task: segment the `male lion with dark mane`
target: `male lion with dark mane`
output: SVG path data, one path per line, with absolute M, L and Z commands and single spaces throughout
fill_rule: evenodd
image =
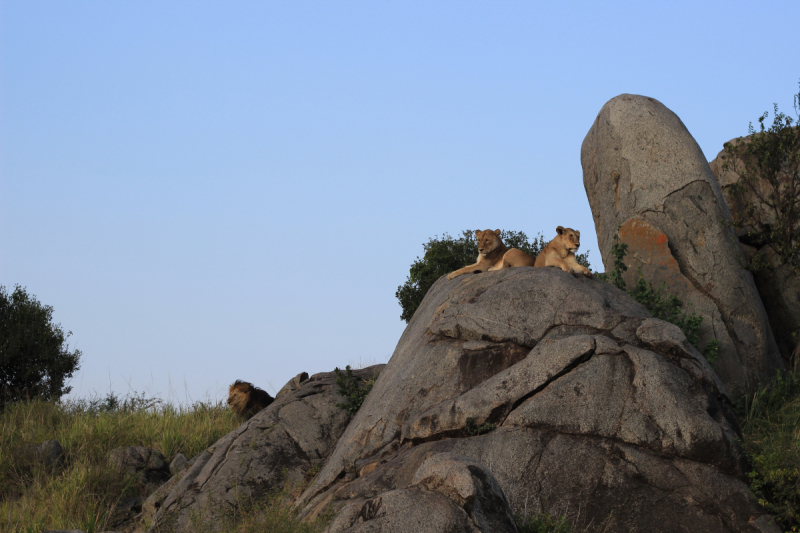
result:
M 229 387 L 229 397 L 227 402 L 233 411 L 246 418 L 251 417 L 272 403 L 274 400 L 266 391 L 247 382 L 241 380 L 237 380 Z

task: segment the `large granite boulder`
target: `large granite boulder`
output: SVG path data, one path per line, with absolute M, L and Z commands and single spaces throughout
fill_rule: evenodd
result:
M 731 162 L 728 154 L 724 148 L 709 165 L 720 187 L 724 198 L 731 212 L 733 220 L 737 223 L 736 232 L 744 246 L 750 246 L 748 261 L 757 253 L 759 258 L 755 265 L 754 279 L 763 303 L 779 350 L 785 362 L 789 362 L 800 333 L 800 276 L 778 256 L 772 244 L 754 234 L 744 220 L 744 211 L 750 207 L 764 224 L 771 225 L 775 220 L 774 211 L 763 204 L 757 195 L 747 189 L 734 195 L 734 187 L 740 178 L 733 169 L 724 169 L 725 163 Z M 755 183 L 761 197 L 767 197 L 770 191 L 766 183 Z M 750 137 L 730 140 L 729 143 L 747 143 Z M 745 162 L 738 160 L 736 164 L 738 168 L 742 168 Z
M 332 509 L 338 513 L 328 532 L 451 531 L 513 531 L 507 519 L 515 513 L 565 515 L 579 527 L 608 527 L 607 531 L 652 532 L 680 531 L 735 532 L 774 531 L 744 484 L 746 464 L 739 444 L 740 432 L 722 382 L 676 326 L 654 318 L 630 296 L 607 283 L 548 268 L 523 267 L 436 281 L 410 322 L 391 359 L 316 478 L 296 502 L 302 516 L 310 520 Z
M 218 524 L 228 515 L 242 504 L 255 500 L 272 491 L 301 484 L 308 473 L 326 458 L 351 419 L 346 411 L 335 406 L 345 400 L 338 393 L 335 374 L 330 372 L 313 375 L 294 390 L 285 394 L 195 458 L 166 496 L 160 495 L 161 502 L 154 502 L 152 509 L 157 510 L 149 531 L 173 530 L 178 531 L 193 530 L 201 525 Z M 354 377 L 361 380 L 375 379 L 385 365 L 376 365 L 353 372 Z
M 714 367 L 726 387 L 733 392 L 750 391 L 784 367 L 752 276 L 749 272 L 720 189 L 699 147 L 678 117 L 661 103 L 651 98 L 626 94 L 614 98 L 604 105 L 584 140 L 581 151 L 585 187 L 593 214 L 606 271 L 613 267 L 611 252 L 615 236 L 629 245 L 626 261 L 629 267 L 626 280 L 631 284 L 639 272 L 656 286 L 665 283 L 667 290 L 691 306 L 687 309 L 703 317 L 700 333 L 701 347 L 714 340 L 719 343 L 719 358 Z

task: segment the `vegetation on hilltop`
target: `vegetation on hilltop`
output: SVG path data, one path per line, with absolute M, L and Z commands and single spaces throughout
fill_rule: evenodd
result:
M 773 124 L 768 128 L 764 126 L 769 113 L 765 111 L 758 119 L 759 127 L 757 132 L 750 122 L 747 136 L 725 144 L 727 160 L 723 167 L 738 176 L 738 180 L 730 189 L 733 199 L 742 207 L 735 212 L 734 221 L 735 226 L 747 232 L 742 238 L 752 245 L 760 247 L 770 243 L 783 262 L 791 266 L 800 276 L 800 126 L 793 126 L 794 119 L 779 111 L 778 105 L 774 104 Z M 800 120 L 800 90 L 793 98 L 795 112 Z M 763 266 L 757 254 L 751 261 L 751 268 L 757 270 Z

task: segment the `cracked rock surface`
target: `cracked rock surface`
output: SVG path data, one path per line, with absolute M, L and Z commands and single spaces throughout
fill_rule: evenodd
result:
M 192 464 L 172 486 L 160 505 L 149 531 L 192 531 L 203 525 L 218 523 L 222 517 L 249 499 L 257 499 L 271 491 L 293 483 L 301 483 L 308 472 L 327 457 L 350 420 L 348 413 L 334 405 L 345 400 L 338 394 L 334 372 L 317 374 L 297 385 L 296 389 L 285 393 L 278 399 L 192 460 Z M 365 380 L 375 378 L 386 365 L 377 365 L 352 372 L 355 378 Z
M 751 391 L 784 366 L 752 276 L 745 268 L 744 256 L 731 222 L 731 216 L 719 186 L 700 148 L 679 118 L 656 99 L 636 95 L 624 94 L 612 99 L 603 106 L 582 144 L 581 155 L 585 187 L 593 214 L 602 256 L 607 271 L 612 268 L 614 259 L 611 254 L 615 234 L 629 246 L 625 261 L 629 268 L 624 277 L 631 288 L 639 272 L 657 287 L 664 283 L 667 290 L 691 306 L 688 310 L 703 317 L 700 333 L 701 347 L 713 340 L 719 342 L 719 357 L 715 368 L 728 390 L 742 392 Z
M 408 326 L 390 361 L 315 479 L 296 502 L 302 516 L 310 519 L 333 509 L 338 513 L 327 532 L 452 531 L 515 531 L 509 520 L 516 513 L 565 515 L 580 528 L 650 532 L 684 531 L 737 532 L 775 531 L 761 524 L 769 520 L 752 499 L 744 480 L 746 464 L 737 441 L 741 435 L 724 388 L 712 369 L 675 326 L 653 318 L 627 294 L 606 283 L 550 268 L 521 267 L 436 281 Z
M 760 240 L 757 234 L 749 235 L 750 226 L 745 225 L 737 229 L 737 234 L 751 257 L 758 251 L 764 266 L 754 273 L 755 283 L 765 307 L 774 336 L 784 361 L 788 363 L 797 344 L 797 336 L 800 331 L 800 279 L 791 267 L 782 260 L 771 243 Z M 735 220 L 743 220 L 748 205 L 755 210 L 759 219 L 765 224 L 774 225 L 775 219 L 774 211 L 764 205 L 754 193 L 747 188 L 743 193 L 743 198 L 733 193 L 739 177 L 732 169 L 725 170 L 723 167 L 730 157 L 723 148 L 709 165 L 722 191 L 723 196 Z M 762 197 L 769 197 L 771 188 L 763 179 L 755 183 Z M 744 162 L 740 159 L 731 161 L 741 171 L 744 167 Z M 750 137 L 732 139 L 729 143 L 749 142 Z M 788 168 L 784 168 L 778 179 L 789 179 Z

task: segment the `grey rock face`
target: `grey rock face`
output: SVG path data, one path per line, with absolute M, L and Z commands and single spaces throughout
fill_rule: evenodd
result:
M 36 449 L 36 454 L 47 466 L 52 467 L 63 466 L 64 462 L 64 451 L 62 445 L 56 440 L 53 439 L 42 442 Z
M 298 389 L 302 383 L 309 379 L 309 376 L 307 372 L 301 372 L 294 377 L 286 383 L 276 395 L 276 400 L 287 394 L 293 391 Z
M 182 477 L 172 488 L 159 507 L 149 531 L 157 531 L 161 528 L 173 528 L 177 531 L 192 530 L 194 522 L 213 523 L 249 499 L 254 499 L 276 489 L 301 483 L 312 467 L 326 458 L 349 421 L 348 413 L 334 405 L 344 400 L 338 393 L 334 373 L 321 373 L 311 377 L 296 390 L 281 397 L 194 459 L 194 464 L 182 473 Z M 385 365 L 377 365 L 352 372 L 358 379 L 370 379 L 376 377 Z
M 140 446 L 129 446 L 113 449 L 109 454 L 109 461 L 113 467 L 130 473 L 134 473 L 138 475 L 142 483 L 158 486 L 166 482 L 170 477 L 169 467 L 164 457 L 160 452 Z
M 169 467 L 171 474 L 174 476 L 182 471 L 186 468 L 188 464 L 188 460 L 184 454 L 178 453 L 173 459 L 170 464 Z
M 152 523 L 155 518 L 158 511 L 162 506 L 164 501 L 183 477 L 188 469 L 194 464 L 199 456 L 196 456 L 184 464 L 182 468 L 169 479 L 166 483 L 162 485 L 155 491 L 149 495 L 142 505 L 142 513 L 136 523 L 144 522 L 148 523 Z M 183 457 L 182 453 L 177 455 Z M 175 463 L 175 458 L 172 462 Z
M 654 319 L 630 296 L 606 283 L 554 269 L 524 267 L 436 281 L 410 323 L 394 354 L 317 477 L 295 503 L 309 520 L 332 508 L 339 512 L 329 531 L 390 531 L 390 516 L 404 506 L 415 521 L 418 509 L 448 517 L 439 531 L 503 531 L 514 512 L 565 514 L 579 526 L 610 524 L 608 531 L 660 531 L 755 532 L 749 518 L 764 515 L 752 501 L 744 480 L 745 462 L 737 440 L 741 435 L 724 388 L 708 364 L 673 325 Z M 471 436 L 470 425 L 496 429 L 480 436 Z
M 375 497 L 366 499 L 362 498 L 347 504 L 328 527 L 325 533 L 383 532 L 387 533 L 399 531 L 437 533 L 442 531 L 469 532 L 515 533 L 517 529 L 509 505 L 498 483 L 485 467 L 466 457 L 446 452 L 429 455 L 416 471 L 409 488 L 392 490 Z
M 784 361 L 788 362 L 797 342 L 796 336 L 800 331 L 800 279 L 793 269 L 782 261 L 769 243 L 759 242 L 748 234 L 749 227 L 745 224 L 741 224 L 737 231 L 741 241 L 753 246 L 747 262 L 757 251 L 765 266 L 754 274 L 755 282 L 765 308 L 777 344 Z M 750 204 L 764 224 L 773 224 L 775 220 L 774 211 L 765 206 L 752 191 L 746 190 L 743 197 L 732 194 L 732 188 L 739 178 L 733 170 L 724 170 L 723 167 L 729 157 L 723 149 L 709 165 L 720 186 L 724 198 L 732 214 L 734 221 L 741 221 L 746 204 Z M 760 188 L 760 194 L 766 198 L 769 194 L 769 189 L 764 183 Z M 742 138 L 728 141 L 732 143 L 749 142 L 749 138 Z M 737 161 L 740 168 L 744 163 Z
M 755 210 L 754 216 L 766 224 L 771 225 L 775 222 L 774 211 L 761 202 L 753 192 L 748 190 L 744 191 L 744 196 L 733 195 L 732 186 L 739 181 L 739 176 L 736 172 L 744 169 L 744 163 L 741 159 L 731 160 L 724 149 L 717 154 L 716 158 L 709 163 L 709 167 L 717 182 L 734 221 L 741 220 L 745 207 L 745 203 L 751 204 Z M 770 189 L 766 183 L 757 184 L 759 194 L 763 197 L 768 197 Z M 723 146 L 732 143 L 736 145 L 750 143 L 750 136 L 731 140 Z M 746 241 L 749 227 L 744 225 L 736 230 L 738 235 Z M 725 163 L 732 163 L 734 168 L 724 169 Z
M 665 281 L 668 290 L 692 306 L 688 309 L 704 318 L 699 337 L 702 346 L 713 340 L 719 341 L 719 358 L 715 368 L 728 390 L 750 390 L 784 366 L 751 275 L 745 268 L 744 258 L 731 224 L 731 218 L 719 187 L 699 147 L 678 117 L 658 101 L 643 96 L 621 95 L 605 103 L 583 143 L 581 153 L 585 186 L 594 217 L 602 255 L 607 271 L 614 265 L 610 252 L 619 227 L 620 239 L 630 245 L 627 258 L 630 280 L 641 266 L 643 277 L 658 286 Z
M 766 245 L 759 252 L 765 264 L 764 268 L 754 273 L 755 282 L 765 306 L 770 323 L 780 351 L 785 361 L 789 361 L 796 345 L 800 328 L 800 277 L 791 267 L 782 261 L 771 245 Z

